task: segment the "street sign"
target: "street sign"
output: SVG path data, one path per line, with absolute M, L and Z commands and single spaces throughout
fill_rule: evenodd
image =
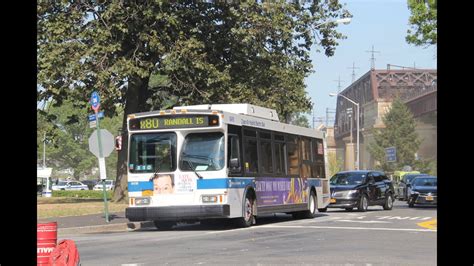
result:
M 91 121 L 89 123 L 90 128 L 96 128 L 97 126 L 97 121 L 95 120 Z
M 91 101 L 92 108 L 97 114 L 99 107 L 100 109 L 100 98 L 98 92 L 94 91 L 91 96 L 90 103 Z
M 96 119 L 96 114 L 90 114 L 88 117 L 89 121 L 95 121 Z M 97 115 L 99 118 L 103 118 L 104 116 L 104 112 L 102 111 L 100 112 L 98 112 Z
M 102 147 L 103 157 L 108 157 L 115 148 L 115 140 L 114 136 L 107 130 L 105 129 L 100 129 L 101 135 L 101 141 Z M 98 132 L 96 129 L 89 138 L 89 149 L 95 156 L 99 158 L 100 157 L 99 153 L 98 138 L 97 134 Z
M 394 147 L 387 147 L 389 148 L 385 148 L 386 160 L 388 162 L 396 162 L 396 148 Z

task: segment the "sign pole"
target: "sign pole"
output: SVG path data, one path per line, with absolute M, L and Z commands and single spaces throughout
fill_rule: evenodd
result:
M 97 127 L 97 131 L 99 150 L 99 167 L 101 171 L 100 172 L 101 177 L 103 184 L 103 188 L 104 206 L 105 218 L 107 223 L 109 222 L 108 211 L 107 196 L 106 185 L 105 164 L 105 158 L 103 157 L 102 148 L 101 137 L 100 128 L 100 124 L 99 120 L 100 120 L 97 116 L 97 112 L 96 110 Z
M 97 92 L 93 92 L 91 99 L 92 105 L 92 107 L 95 112 L 97 124 L 97 135 L 98 139 L 99 155 L 99 166 L 100 178 L 102 179 L 103 185 L 104 208 L 106 222 L 109 223 L 108 210 L 107 200 L 106 183 L 105 160 L 103 156 L 100 128 L 100 124 L 98 116 L 98 111 L 100 107 L 100 100 L 99 96 Z

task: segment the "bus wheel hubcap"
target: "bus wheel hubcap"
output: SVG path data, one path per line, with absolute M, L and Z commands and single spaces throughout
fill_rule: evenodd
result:
M 249 220 L 251 216 L 252 212 L 252 207 L 249 199 L 247 197 L 245 207 L 245 220 Z

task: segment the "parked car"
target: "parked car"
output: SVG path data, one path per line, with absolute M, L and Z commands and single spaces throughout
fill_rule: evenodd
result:
M 413 179 L 411 185 L 410 194 L 408 194 L 408 199 L 407 204 L 408 202 L 409 207 L 414 207 L 415 204 L 426 205 L 437 205 L 437 176 L 420 176 Z
M 330 180 L 331 199 L 328 208 L 343 208 L 349 211 L 356 207 L 359 211 L 366 212 L 369 206 L 378 205 L 383 206 L 384 210 L 390 210 L 393 208 L 394 196 L 394 188 L 391 180 L 382 171 L 364 170 L 360 170 L 356 171 L 345 171 L 335 174 Z
M 105 180 L 106 184 L 106 190 L 112 190 L 114 188 L 115 184 L 115 180 Z M 100 181 L 94 186 L 93 190 L 103 190 L 103 183 L 104 182 Z
M 58 181 L 57 183 L 52 185 L 52 190 L 88 190 L 88 186 L 78 181 Z
M 415 178 L 419 176 L 428 176 L 428 174 L 419 173 L 417 174 L 410 174 L 404 175 L 398 185 L 398 200 L 405 201 L 409 198 L 407 196 L 408 194 L 408 189 L 409 191 L 411 185 L 411 181 Z
M 84 180 L 80 182 L 82 182 L 82 183 L 87 185 L 89 190 L 93 190 L 94 186 L 100 181 L 96 180 Z

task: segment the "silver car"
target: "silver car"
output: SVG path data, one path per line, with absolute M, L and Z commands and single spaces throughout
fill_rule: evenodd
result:
M 106 190 L 113 190 L 113 189 L 115 185 L 115 180 L 105 180 Z M 103 190 L 103 181 L 99 181 L 94 187 L 93 190 Z
M 52 190 L 88 190 L 88 186 L 78 181 L 59 181 L 58 183 L 53 185 L 52 188 Z

